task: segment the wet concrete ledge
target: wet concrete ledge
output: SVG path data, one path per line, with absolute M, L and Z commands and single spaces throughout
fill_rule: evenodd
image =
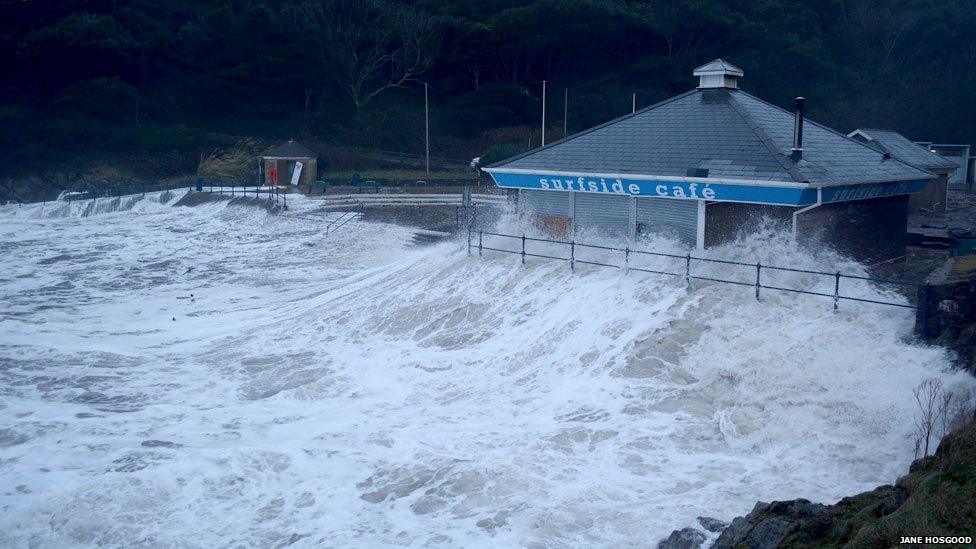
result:
M 277 212 L 282 209 L 272 201 L 269 201 L 267 197 L 241 196 L 235 196 L 226 194 L 190 191 L 172 205 L 177 206 L 193 207 L 213 203 L 226 202 L 228 206 L 255 207 L 261 208 L 271 212 Z

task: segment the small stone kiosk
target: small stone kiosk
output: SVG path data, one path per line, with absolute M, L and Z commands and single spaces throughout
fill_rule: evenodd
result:
M 307 187 L 317 179 L 317 161 L 318 155 L 306 147 L 290 139 L 289 141 L 278 146 L 262 157 L 262 167 L 263 183 L 267 184 L 288 185 L 294 184 Z M 293 181 L 296 170 L 300 170 L 297 181 Z

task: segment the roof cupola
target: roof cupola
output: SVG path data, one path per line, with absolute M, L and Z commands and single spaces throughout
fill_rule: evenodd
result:
M 693 75 L 699 77 L 699 83 L 698 88 L 724 88 L 737 89 L 739 81 L 745 73 L 739 68 L 721 59 L 717 59 L 695 69 Z

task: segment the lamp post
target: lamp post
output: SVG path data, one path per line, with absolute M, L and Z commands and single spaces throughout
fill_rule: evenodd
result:
M 545 125 L 546 103 L 546 82 L 544 79 L 542 82 L 542 108 L 541 127 L 542 133 L 541 142 L 541 146 L 545 147 Z
M 568 136 L 568 88 L 564 88 L 564 137 Z
M 425 169 L 427 177 L 429 178 L 430 170 L 430 158 L 429 154 L 430 150 L 429 133 L 429 115 L 428 92 L 428 85 L 425 81 L 424 85 L 425 105 Z

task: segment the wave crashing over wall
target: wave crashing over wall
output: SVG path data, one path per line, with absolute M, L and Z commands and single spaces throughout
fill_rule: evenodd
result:
M 947 352 L 911 341 L 911 311 L 847 302 L 835 313 L 829 299 L 769 291 L 757 303 L 751 289 L 697 282 L 689 291 L 680 279 L 579 265 L 573 274 L 566 264 L 507 255 L 469 256 L 457 241 L 416 248 L 409 228 L 357 220 L 326 238 L 312 219 L 249 208 L 170 208 L 175 197 L 151 205 L 154 216 L 137 215 L 140 208 L 91 219 L 1 219 L 4 298 L 0 312 L 0 545 L 150 544 L 196 546 L 277 544 L 483 546 L 650 545 L 701 515 L 725 518 L 746 513 L 755 501 L 801 497 L 827 502 L 895 479 L 911 460 L 912 388 L 930 375 L 967 388 L 972 382 L 950 370 Z M 706 253 L 803 268 L 865 272 L 827 252 L 802 253 L 783 235 L 769 233 Z M 822 282 L 793 272 L 779 283 L 813 289 Z M 640 243 L 648 249 L 685 253 L 675 243 L 661 237 Z M 851 288 L 852 295 L 904 299 L 862 284 Z M 520 234 L 525 227 L 503 220 L 499 231 Z M 650 258 L 644 266 L 668 270 L 667 258 Z
M 29 204 L 0 206 L 0 217 L 33 218 L 37 219 L 82 218 L 114 213 L 132 211 L 146 213 L 156 211 L 163 207 L 196 207 L 214 204 L 225 206 L 256 206 L 272 211 L 279 210 L 265 198 L 214 193 L 195 192 L 190 189 L 174 189 L 113 197 L 109 197 L 75 200 L 63 200 Z

